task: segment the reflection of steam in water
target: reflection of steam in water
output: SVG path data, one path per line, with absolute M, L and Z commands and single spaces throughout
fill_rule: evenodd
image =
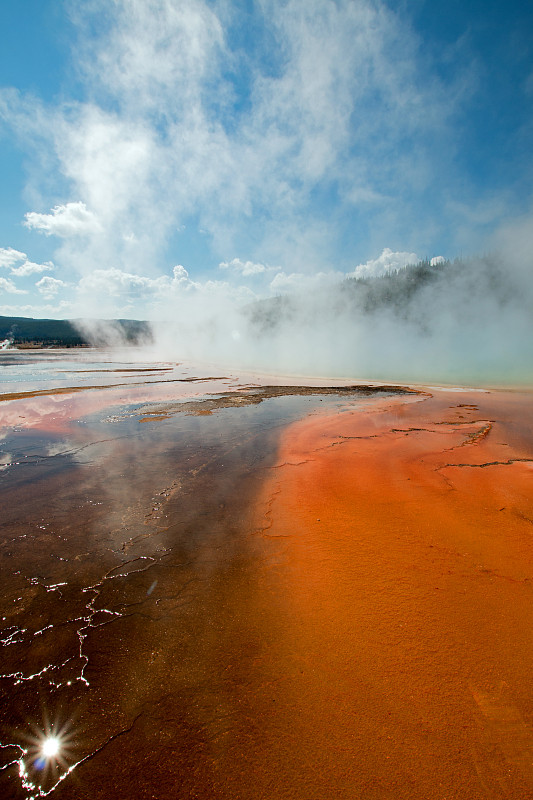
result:
M 0 472 L 8 468 L 11 464 L 13 460 L 13 456 L 11 452 L 8 452 L 5 445 L 5 441 L 7 437 L 6 432 L 0 432 Z
M 12 464 L 13 458 L 13 454 L 6 452 L 0 452 L 0 471 L 8 468 Z
M 3 779 L 13 782 L 15 772 L 25 796 L 48 793 L 120 736 L 134 736 L 140 722 L 151 727 L 165 708 L 165 698 L 170 691 L 181 714 L 189 715 L 197 702 L 208 706 L 193 724 L 201 737 L 221 727 L 220 709 L 239 714 L 233 698 L 214 702 L 210 696 L 221 679 L 225 638 L 215 631 L 230 625 L 232 599 L 253 575 L 254 543 L 242 535 L 249 500 L 262 470 L 275 455 L 277 431 L 284 422 L 314 408 L 341 402 L 334 397 L 271 398 L 259 405 L 222 409 L 208 417 L 180 415 L 140 423 L 138 415 L 110 417 L 100 411 L 53 436 L 29 430 L 11 430 L 9 435 L 18 463 L 6 473 L 0 492 L 11 498 L 0 547 L 5 577 L 1 683 L 9 689 L 3 711 Z M 68 752 L 62 743 L 56 755 L 44 758 L 41 745 L 24 740 L 28 725 L 42 718 L 41 697 L 50 707 L 77 712 L 76 738 L 84 746 Z M 169 728 L 185 735 L 182 721 L 173 720 Z M 51 741 L 59 729 L 56 725 L 43 735 Z M 34 759 L 35 746 L 42 750 Z

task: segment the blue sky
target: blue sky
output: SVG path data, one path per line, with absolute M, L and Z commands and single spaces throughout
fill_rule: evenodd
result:
M 378 274 L 417 258 L 464 255 L 489 250 L 515 225 L 525 230 L 533 220 L 533 5 L 519 2 L 320 0 L 26 0 L 0 4 L 0 26 L 4 34 L 0 58 L 0 314 L 57 317 L 96 315 L 158 318 L 191 301 L 196 309 L 229 300 L 237 303 L 286 291 L 312 289 L 349 274 Z

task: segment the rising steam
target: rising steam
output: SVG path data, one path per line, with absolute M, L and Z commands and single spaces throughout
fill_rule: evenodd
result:
M 521 261 L 516 265 L 502 255 L 467 260 L 422 262 L 378 277 L 366 279 L 348 278 L 313 291 L 293 293 L 239 306 L 218 298 L 216 303 L 175 307 L 175 316 L 153 325 L 159 354 L 169 357 L 181 357 L 273 372 L 402 381 L 443 381 L 477 383 L 530 383 L 533 377 L 533 295 L 528 265 Z

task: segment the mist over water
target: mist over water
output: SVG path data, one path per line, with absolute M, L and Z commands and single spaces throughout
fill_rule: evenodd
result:
M 526 262 L 495 256 L 432 265 L 425 263 L 366 281 L 350 279 L 330 283 L 319 290 L 300 292 L 242 305 L 217 296 L 212 303 L 187 302 L 168 310 L 166 318 L 153 324 L 156 357 L 188 359 L 287 374 L 305 374 L 375 380 L 461 382 L 487 384 L 531 383 L 533 372 L 533 327 L 531 274 Z

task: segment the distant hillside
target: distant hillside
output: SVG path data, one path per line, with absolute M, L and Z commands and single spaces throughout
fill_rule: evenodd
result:
M 94 338 L 84 333 L 84 323 L 80 320 L 72 320 L 37 319 L 22 317 L 10 317 L 0 316 L 0 341 L 8 339 L 16 346 L 74 347 L 87 346 L 94 343 Z M 114 320 L 112 321 L 102 321 L 102 328 L 106 330 L 112 330 L 117 338 L 128 344 L 134 344 L 151 339 L 151 330 L 149 324 L 143 321 L 133 320 Z M 98 323 L 94 322 L 92 326 L 97 327 Z
M 493 313 L 495 309 L 508 307 L 512 304 L 518 307 L 528 308 L 528 298 L 521 290 L 520 286 L 493 256 L 484 256 L 479 258 L 447 260 L 434 264 L 425 260 L 376 277 L 350 277 L 338 283 L 305 293 L 287 294 L 249 304 L 245 312 L 252 329 L 259 335 L 265 335 L 280 328 L 289 320 L 297 318 L 301 320 L 352 319 L 362 320 L 380 316 L 407 322 L 423 330 L 431 328 L 436 316 L 463 317 L 472 315 L 474 302 L 478 304 L 481 312 Z
M 479 385 L 511 383 L 532 385 L 533 379 L 533 286 L 531 262 L 512 254 L 496 254 L 434 263 L 423 261 L 380 276 L 349 277 L 338 282 L 325 280 L 316 288 L 291 293 L 248 304 L 244 309 L 238 344 L 249 363 L 294 374 L 339 375 L 357 375 L 368 379 L 428 382 L 466 382 Z

